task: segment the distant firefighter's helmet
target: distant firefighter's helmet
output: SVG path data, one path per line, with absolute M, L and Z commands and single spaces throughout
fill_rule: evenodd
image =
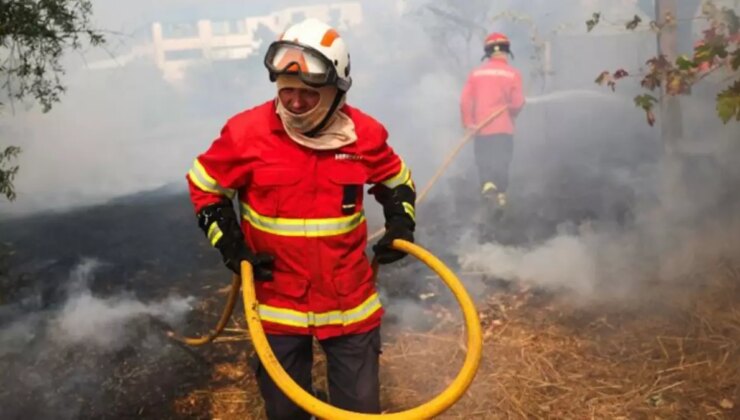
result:
M 509 38 L 505 35 L 501 33 L 495 32 L 488 35 L 485 40 L 484 45 L 484 50 L 487 56 L 497 53 L 511 54 L 511 47 Z

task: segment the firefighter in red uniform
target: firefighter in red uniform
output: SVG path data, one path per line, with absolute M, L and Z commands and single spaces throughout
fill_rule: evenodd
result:
M 278 40 L 270 45 L 264 62 L 277 88 L 277 98 L 231 117 L 209 149 L 197 157 L 187 177 L 199 224 L 230 269 L 238 274 L 240 261 L 246 260 L 253 264 L 260 315 L 271 346 L 284 368 L 302 387 L 311 393 L 312 344 L 314 336 L 327 354 L 330 402 L 343 409 L 379 414 L 379 383 L 380 325 L 383 312 L 366 252 L 367 228 L 363 208 L 363 185 L 374 184 L 370 191 L 384 208 L 386 233 L 373 248 L 379 264 L 391 263 L 406 255 L 391 248 L 393 239 L 412 241 L 415 227 L 415 192 L 409 169 L 387 143 L 388 134 L 381 123 L 345 103 L 345 96 L 351 85 L 349 55 L 343 40 L 333 28 L 311 18 L 288 29 Z M 279 390 L 260 365 L 255 371 L 269 419 L 301 419 L 310 417 Z M 232 198 L 238 196 L 239 218 L 233 208 Z
M 468 78 L 461 95 L 461 111 L 463 124 L 466 129 L 473 130 L 501 108 L 507 109 L 502 113 L 477 131 L 474 143 L 475 159 L 479 174 L 482 195 L 493 203 L 497 210 L 502 210 L 507 204 L 506 192 L 509 184 L 509 168 L 513 155 L 514 120 L 524 106 L 525 101 L 522 90 L 522 80 L 519 71 L 509 64 L 507 56 L 511 54 L 510 43 L 507 37 L 499 33 L 492 33 L 485 40 L 485 62 L 473 71 Z

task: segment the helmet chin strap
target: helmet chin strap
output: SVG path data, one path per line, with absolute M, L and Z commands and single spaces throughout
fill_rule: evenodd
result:
M 338 107 L 346 93 L 344 91 L 337 89 L 337 93 L 328 112 L 319 124 L 314 128 L 308 132 L 303 134 L 308 137 L 313 137 L 320 132 L 324 128 L 336 111 Z

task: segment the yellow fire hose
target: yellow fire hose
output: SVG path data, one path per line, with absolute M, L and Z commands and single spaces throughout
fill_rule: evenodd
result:
M 242 277 L 233 276 L 232 284 L 224 310 L 214 331 L 205 336 L 196 338 L 179 337 L 170 331 L 169 336 L 186 344 L 196 346 L 211 342 L 222 332 L 235 306 L 235 297 L 241 284 L 246 319 L 250 336 L 256 352 L 267 372 L 279 388 L 294 402 L 308 412 L 319 418 L 356 420 L 367 419 L 411 420 L 416 419 L 427 419 L 439 414 L 449 408 L 462 396 L 474 379 L 481 358 L 482 342 L 482 334 L 477 311 L 472 300 L 455 274 L 431 253 L 418 245 L 400 239 L 393 242 L 393 248 L 408 253 L 423 262 L 437 274 L 451 290 L 462 310 L 467 332 L 467 353 L 461 369 L 457 376 L 447 388 L 435 398 L 420 406 L 401 412 L 381 415 L 356 413 L 337 408 L 319 400 L 301 388 L 284 370 L 275 356 L 267 340 L 259 317 L 252 268 L 248 262 L 243 261 L 241 267 Z M 377 266 L 374 261 L 373 268 L 377 275 Z
M 412 409 L 397 413 L 378 415 L 355 413 L 336 408 L 317 399 L 298 386 L 284 370 L 277 360 L 269 345 L 259 318 L 252 274 L 252 266 L 247 262 L 242 262 L 242 279 L 234 274 L 223 312 L 214 330 L 202 337 L 181 337 L 171 331 L 167 333 L 171 338 L 192 346 L 200 346 L 211 342 L 221 334 L 226 326 L 235 306 L 240 284 L 242 288 L 246 320 L 254 347 L 267 372 L 281 390 L 292 400 L 306 411 L 320 418 L 334 419 L 338 418 L 351 420 L 379 418 L 392 419 L 423 419 L 430 418 L 446 410 L 459 399 L 472 382 L 480 362 L 482 343 L 481 330 L 477 312 L 471 299 L 454 273 L 433 255 L 418 245 L 402 240 L 396 240 L 392 243 L 394 248 L 408 253 L 419 259 L 436 272 L 450 289 L 460 305 L 463 313 L 468 337 L 466 358 L 458 375 L 453 381 L 441 394 L 424 404 Z M 472 140 L 479 130 L 508 109 L 504 106 L 496 110 L 472 130 L 467 131 L 433 176 L 420 192 L 417 198 L 417 204 L 423 201 L 433 186 L 467 143 Z M 384 229 L 380 229 L 369 236 L 368 243 L 383 235 Z M 377 276 L 377 265 L 374 260 L 373 269 Z
M 215 329 L 207 335 L 199 337 L 184 337 L 176 335 L 173 331 L 168 332 L 168 336 L 176 340 L 191 346 L 198 346 L 207 344 L 211 342 L 221 334 L 226 326 L 231 315 L 237 299 L 241 281 L 235 274 L 232 279 L 232 283 L 227 298 L 227 302 Z M 431 189 L 446 170 L 454 159 L 469 141 L 471 141 L 479 130 L 504 112 L 508 108 L 505 106 L 498 109 L 493 112 L 473 129 L 466 132 L 451 153 L 449 153 L 443 163 L 433 176 L 420 191 L 417 197 L 417 205 L 423 201 Z M 383 234 L 385 229 L 381 228 L 368 237 L 368 242 L 372 242 Z
M 337 408 L 319 400 L 299 386 L 284 370 L 275 356 L 266 338 L 259 316 L 252 275 L 252 266 L 247 262 L 242 262 L 241 268 L 242 276 L 242 287 L 245 315 L 253 345 L 259 358 L 267 372 L 276 384 L 289 398 L 306 411 L 319 418 L 350 420 L 377 419 L 398 420 L 428 419 L 437 415 L 449 408 L 462 396 L 473 380 L 480 362 L 482 346 L 482 335 L 477 311 L 473 302 L 454 273 L 433 255 L 418 245 L 402 240 L 396 240 L 392 243 L 394 248 L 411 254 L 423 262 L 439 275 L 450 289 L 462 308 L 467 332 L 467 353 L 462 367 L 457 376 L 443 392 L 433 399 L 422 405 L 405 411 L 388 414 L 365 414 L 352 412 Z
M 472 130 L 468 130 L 458 142 L 455 148 L 447 156 L 445 160 L 432 177 L 420 191 L 417 196 L 416 205 L 420 204 L 424 200 L 431 189 L 463 148 L 468 143 L 473 139 L 478 131 L 507 110 L 506 105 L 493 112 L 485 119 L 477 125 Z M 383 235 L 385 228 L 380 228 L 368 237 L 368 242 L 371 242 Z
M 169 337 L 191 346 L 199 346 L 207 344 L 213 341 L 219 336 L 226 326 L 233 312 L 237 300 L 239 288 L 241 284 L 241 280 L 239 276 L 233 275 L 231 284 L 227 298 L 227 301 L 220 318 L 214 330 L 207 335 L 199 337 L 185 337 L 177 336 L 172 330 L 167 333 Z

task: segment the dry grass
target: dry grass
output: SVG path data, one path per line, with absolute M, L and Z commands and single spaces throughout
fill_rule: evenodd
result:
M 602 302 L 576 306 L 562 297 L 525 291 L 490 294 L 480 309 L 485 334 L 483 359 L 474 384 L 460 401 L 440 418 L 458 419 L 581 418 L 608 419 L 740 418 L 740 278 L 736 267 L 722 263 L 685 282 L 654 286 L 639 302 L 608 304 Z M 448 309 L 430 307 L 430 315 L 440 319 L 435 328 L 427 332 L 397 331 L 388 336 L 381 359 L 382 401 L 389 412 L 414 407 L 439 392 L 452 380 L 463 360 L 465 338 L 459 320 Z M 234 363 L 216 366 L 212 389 L 195 392 L 177 403 L 178 412 L 189 412 L 198 406 L 206 417 L 223 419 L 264 418 L 258 393 L 244 354 Z M 315 372 L 323 372 L 325 361 L 319 356 Z M 222 346 L 245 346 L 245 342 L 227 343 Z M 319 388 L 326 388 L 323 378 L 316 383 Z

